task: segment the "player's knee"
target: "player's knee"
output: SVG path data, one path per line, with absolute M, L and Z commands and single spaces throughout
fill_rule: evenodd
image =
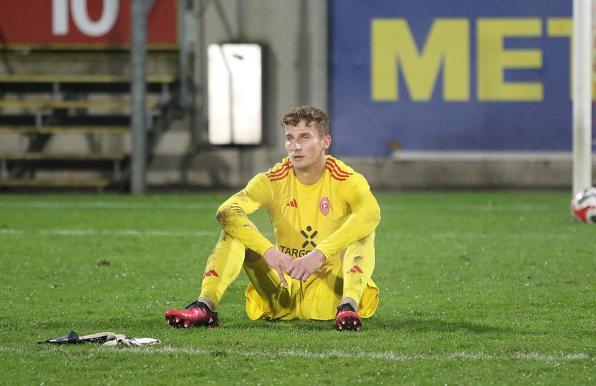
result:
M 225 226 L 229 220 L 231 213 L 229 207 L 225 207 L 221 206 L 223 207 L 218 208 L 215 217 L 220 224 L 221 224 L 224 228 Z
M 366 263 L 365 265 L 361 264 L 363 263 L 364 256 L 359 255 L 349 258 L 346 262 L 345 259 L 342 263 L 344 274 L 353 273 L 365 273 L 365 269 Z

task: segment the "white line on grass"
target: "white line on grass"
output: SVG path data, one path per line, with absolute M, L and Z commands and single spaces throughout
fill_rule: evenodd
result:
M 136 237 L 145 236 L 168 237 L 208 237 L 220 235 L 220 231 L 214 227 L 214 230 L 192 231 L 156 230 L 114 229 L 47 229 L 29 230 L 6 228 L 0 230 L 0 236 L 5 235 L 23 236 L 28 235 L 61 236 L 109 236 Z M 426 234 L 425 237 L 429 239 L 454 239 L 458 240 L 467 239 L 494 239 L 494 235 L 472 232 L 436 232 Z M 570 239 L 575 236 L 567 234 L 559 234 L 555 235 L 523 233 L 524 234 L 515 234 L 501 235 L 500 238 L 509 239 L 535 240 Z M 391 238 L 406 238 L 419 237 L 421 234 L 408 232 L 398 232 L 390 235 Z M 273 237 L 273 233 L 263 232 L 268 237 Z
M 88 236 L 107 236 L 130 237 L 194 237 L 214 237 L 220 235 L 221 231 L 214 228 L 214 230 L 196 231 L 181 231 L 159 230 L 146 230 L 124 229 L 106 229 L 102 230 L 92 229 L 45 229 L 33 230 L 11 229 L 0 229 L 0 235 L 17 236 L 42 235 L 43 236 L 68 236 L 66 237 L 77 236 L 81 237 Z M 273 237 L 272 232 L 262 232 L 267 237 Z
M 500 360 L 504 359 L 509 360 L 532 361 L 560 361 L 583 360 L 589 360 L 592 358 L 586 354 L 580 353 L 557 355 L 533 353 L 493 354 L 460 352 L 441 354 L 403 354 L 392 352 L 364 352 L 356 353 L 352 351 L 348 352 L 334 350 L 323 352 L 315 352 L 307 350 L 282 350 L 271 352 L 259 350 L 251 350 L 246 352 L 238 350 L 223 351 L 228 354 L 233 354 L 250 357 L 258 356 L 263 357 L 294 357 L 318 359 L 336 358 L 345 359 L 351 359 L 378 360 L 394 362 L 421 361 L 436 361 L 469 360 L 473 361 L 482 360 Z M 222 351 L 218 350 L 208 350 L 192 348 L 190 349 L 182 348 L 182 353 L 191 354 L 197 349 L 197 355 L 216 354 Z M 163 350 L 164 353 L 175 353 L 181 349 L 169 346 L 156 349 Z
M 446 205 L 441 207 L 441 210 L 461 211 L 498 212 L 526 212 L 549 211 L 553 210 L 553 206 L 543 205 L 505 205 L 501 206 L 493 205 L 479 205 L 471 204 L 469 205 Z M 380 203 L 381 211 L 386 210 L 409 210 L 420 207 L 419 203 L 415 205 L 401 204 L 384 204 Z M 430 208 L 432 206 L 426 206 L 426 208 Z
M 437 239 L 454 239 L 458 240 L 465 239 L 480 239 L 495 240 L 496 238 L 494 234 L 483 233 L 479 232 L 430 232 L 424 234 L 424 238 Z M 524 232 L 525 233 L 503 234 L 499 234 L 498 239 L 533 240 L 564 240 L 576 238 L 577 236 L 570 234 L 543 234 Z M 393 239 L 398 238 L 404 238 L 409 239 L 415 237 L 421 237 L 421 233 L 403 232 L 397 232 L 386 236 Z
M 0 200 L 0 207 L 11 208 L 29 208 L 52 209 L 144 209 L 187 210 L 216 209 L 219 204 L 215 202 L 209 203 L 194 203 L 190 204 L 180 203 L 168 203 L 164 202 L 148 203 L 122 202 L 97 201 L 75 202 L 30 201 Z
M 552 362 L 585 361 L 594 361 L 592 357 L 586 353 L 550 354 L 533 352 L 525 353 L 485 353 L 461 352 L 430 354 L 405 354 L 393 352 L 361 352 L 333 350 L 320 352 L 305 350 L 291 350 L 287 349 L 277 350 L 265 350 L 209 349 L 194 347 L 154 346 L 150 347 L 120 347 L 114 351 L 146 355 L 153 354 L 176 354 L 204 356 L 209 355 L 226 355 L 252 358 L 256 357 L 267 358 L 292 357 L 308 359 L 325 359 L 332 358 L 395 362 L 430 361 L 489 361 L 500 360 L 523 361 Z M 106 348 L 93 347 L 92 352 L 106 352 Z M 8 348 L 3 348 L 2 351 L 13 351 Z
M 152 203 L 130 202 L 93 201 L 71 202 L 33 201 L 5 200 L 0 200 L 0 207 L 11 208 L 29 208 L 52 209 L 142 209 L 185 210 L 216 209 L 222 202 L 186 203 L 158 202 Z M 504 205 L 502 206 L 494 205 L 469 204 L 471 205 L 451 205 L 443 206 L 441 210 L 493 212 L 520 212 L 551 211 L 553 206 L 543 205 Z M 407 210 L 418 206 L 419 205 L 396 204 L 381 204 L 381 210 Z
M 16 229 L 0 229 L 0 235 L 23 235 L 26 233 L 22 230 Z
M 51 229 L 31 230 L 29 231 L 17 229 L 0 229 L 0 235 L 33 235 L 56 236 L 113 236 L 134 237 L 147 236 L 176 237 L 209 237 L 219 235 L 220 231 L 179 231 L 157 230 L 145 230 L 123 229 L 98 230 L 92 229 Z

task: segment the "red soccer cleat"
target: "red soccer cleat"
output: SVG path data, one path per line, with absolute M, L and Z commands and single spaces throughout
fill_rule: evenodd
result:
M 359 331 L 362 327 L 362 319 L 358 313 L 354 309 L 350 304 L 343 304 L 338 307 L 336 316 L 335 320 L 336 330 L 340 331 L 349 330 Z
M 166 322 L 171 326 L 175 328 L 185 328 L 198 326 L 217 327 L 219 326 L 218 321 L 218 313 L 211 311 L 207 305 L 198 301 L 196 301 L 187 306 L 185 310 L 170 310 L 166 311 L 165 316 Z

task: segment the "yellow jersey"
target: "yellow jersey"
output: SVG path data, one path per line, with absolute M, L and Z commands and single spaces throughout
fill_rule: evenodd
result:
M 337 260 L 340 254 L 349 245 L 373 233 L 380 220 L 380 208 L 365 178 L 341 161 L 331 156 L 325 156 L 326 163 L 324 173 L 314 185 L 304 185 L 297 179 L 290 161 L 287 157 L 266 172 L 260 173 L 250 180 L 245 188 L 228 199 L 218 209 L 217 217 L 226 233 L 240 241 L 243 245 L 261 255 L 273 245 L 250 221 L 248 216 L 261 207 L 267 210 L 273 226 L 276 246 L 279 250 L 295 258 L 301 257 L 316 248 L 326 256 L 326 262 L 323 268 L 327 268 Z

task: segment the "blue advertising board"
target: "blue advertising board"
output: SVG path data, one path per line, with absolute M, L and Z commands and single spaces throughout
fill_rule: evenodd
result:
M 380 156 L 390 154 L 390 143 L 407 151 L 569 151 L 572 143 L 570 69 L 570 54 L 572 23 L 572 1 L 558 0 L 391 0 L 331 0 L 330 49 L 330 103 L 334 153 L 348 156 Z

